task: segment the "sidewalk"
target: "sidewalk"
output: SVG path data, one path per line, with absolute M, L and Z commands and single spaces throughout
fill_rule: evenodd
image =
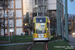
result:
M 0 41 L 0 44 L 5 43 L 9 43 L 9 41 Z
M 69 42 L 70 40 L 69 44 L 75 48 L 75 36 L 71 35 L 69 35 Z
M 5 46 L 16 45 L 26 44 L 30 44 L 34 42 L 26 42 L 24 43 L 18 43 L 6 44 L 0 44 L 0 46 Z

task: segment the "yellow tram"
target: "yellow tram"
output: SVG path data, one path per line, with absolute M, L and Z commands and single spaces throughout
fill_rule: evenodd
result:
M 42 40 L 46 41 L 51 39 L 50 36 L 51 38 L 50 27 L 50 21 L 48 16 L 37 16 L 33 18 L 33 41 L 42 41 Z

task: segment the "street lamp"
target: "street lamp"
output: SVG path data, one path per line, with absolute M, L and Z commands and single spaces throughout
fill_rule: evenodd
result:
M 25 26 L 27 26 L 27 23 L 25 23 Z

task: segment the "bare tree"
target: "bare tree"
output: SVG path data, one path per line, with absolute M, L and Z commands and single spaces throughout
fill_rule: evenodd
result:
M 9 8 L 8 7 L 10 4 L 7 2 L 12 0 L 0 0 L 0 6 L 2 10 L 3 8 L 4 12 L 3 17 L 4 21 L 2 22 L 1 20 L 0 26 L 1 24 L 3 26 L 4 30 L 4 38 L 5 36 L 5 27 L 6 29 L 5 25 L 6 27 L 5 21 L 6 23 L 5 16 L 5 10 Z M 0 16 L 1 16 L 1 15 L 0 14 Z M 1 26 L 0 27 L 1 29 Z
M 25 23 L 29 23 L 29 13 L 27 11 L 26 16 L 23 21 Z
M 24 25 L 22 26 L 24 26 L 27 28 L 31 29 L 29 30 L 32 31 L 33 25 L 33 20 L 30 16 L 30 24 L 29 21 L 29 13 L 27 11 L 26 16 L 23 20 Z M 25 25 L 25 23 L 28 23 L 28 25 L 26 27 Z
M 1 20 L 0 20 L 0 36 L 1 36 Z M 0 13 L 0 16 L 1 16 L 1 13 Z M 0 11 L 1 12 L 1 11 Z

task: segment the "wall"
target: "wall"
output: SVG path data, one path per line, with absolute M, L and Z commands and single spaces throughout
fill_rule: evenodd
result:
M 56 8 L 56 0 L 48 0 L 48 5 L 47 3 L 48 10 L 56 10 L 57 6 Z
M 13 29 L 14 30 L 13 17 L 14 15 L 15 20 L 15 35 L 21 35 L 21 34 L 23 31 L 23 0 L 12 0 L 7 2 L 9 3 L 8 9 L 6 9 L 5 13 L 9 15 L 8 16 L 10 20 L 9 21 L 10 25 L 10 29 Z M 2 14 L 0 17 L 1 20 L 4 20 L 3 15 L 4 14 L 3 10 L 0 11 Z M 5 29 L 1 28 L 1 33 L 2 37 L 4 34 L 4 30 Z M 8 30 L 8 26 L 5 27 L 7 27 L 5 31 L 6 34 L 7 32 L 9 36 Z M 5 24 L 6 23 L 7 26 L 8 20 L 6 20 Z M 14 14 L 13 13 L 14 11 Z

